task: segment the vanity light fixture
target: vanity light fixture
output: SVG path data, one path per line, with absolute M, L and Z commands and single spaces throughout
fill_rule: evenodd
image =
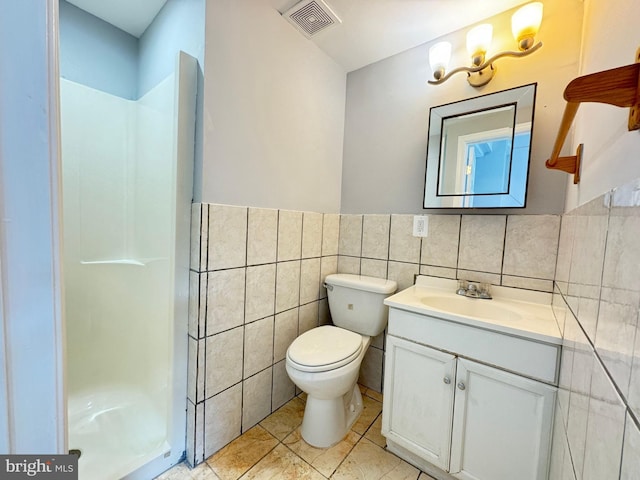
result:
M 441 84 L 455 74 L 461 72 L 467 72 L 467 81 L 474 87 L 480 87 L 485 85 L 492 79 L 496 72 L 495 61 L 503 57 L 525 57 L 542 47 L 542 42 L 534 43 L 535 36 L 539 29 L 542 18 L 543 6 L 542 2 L 532 2 L 518 9 L 512 17 L 512 33 L 518 44 L 519 51 L 505 51 L 498 53 L 486 60 L 485 58 L 491 44 L 493 29 L 491 24 L 481 24 L 471 29 L 467 34 L 467 49 L 472 61 L 472 65 L 468 67 L 460 67 L 446 73 L 451 55 L 452 44 L 445 41 L 434 44 L 429 50 L 429 61 L 435 80 L 428 80 L 430 84 Z

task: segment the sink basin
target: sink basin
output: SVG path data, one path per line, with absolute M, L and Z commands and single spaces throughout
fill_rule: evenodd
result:
M 446 322 L 453 322 L 559 345 L 563 340 L 551 308 L 551 293 L 542 292 L 499 286 L 491 286 L 492 300 L 484 299 L 468 298 L 455 293 L 458 286 L 458 280 L 419 275 L 413 285 L 385 299 L 384 303 L 393 309 L 402 310 Z
M 505 306 L 498 304 L 495 300 L 475 299 L 454 295 L 429 295 L 421 298 L 421 302 L 426 306 L 431 308 L 456 315 L 495 321 L 497 320 L 502 321 L 512 322 L 520 320 L 522 317 L 519 313 Z

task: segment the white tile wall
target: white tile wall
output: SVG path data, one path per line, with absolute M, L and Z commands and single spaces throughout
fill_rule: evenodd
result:
M 553 277 L 549 265 L 555 268 L 560 221 L 555 216 L 430 215 L 430 236 L 423 239 L 412 237 L 413 215 L 341 215 L 204 204 L 192 206 L 193 234 L 189 331 L 190 337 L 190 365 L 189 384 L 189 436 L 187 457 L 191 464 L 198 463 L 293 397 L 296 388 L 286 374 L 284 358 L 287 347 L 296 335 L 331 321 L 323 282 L 326 275 L 337 272 L 362 274 L 397 280 L 401 289 L 413 284 L 417 273 L 454 278 L 476 279 L 499 284 L 551 291 Z M 360 381 L 373 389 L 381 390 L 384 355 L 383 335 L 374 340 L 362 366 Z M 553 261 L 548 261 L 538 246 L 547 244 Z M 531 256 L 523 256 L 519 248 L 532 248 Z M 233 407 L 224 402 L 238 402 Z M 585 419 L 589 414 L 587 401 Z
M 198 403 L 197 405 L 187 399 L 187 418 L 189 421 L 187 422 L 186 433 L 187 437 L 186 446 L 187 451 L 192 452 L 192 455 L 197 458 L 202 458 L 204 455 L 204 402 Z
M 412 236 L 413 224 L 413 215 L 391 215 L 391 227 L 389 247 L 389 259 L 394 261 L 418 264 L 420 261 L 421 238 Z
M 273 349 L 274 317 L 269 317 L 247 324 L 244 330 L 244 346 L 245 350 L 244 355 L 244 363 L 243 378 L 247 378 L 257 373 L 273 364 Z
M 211 335 L 217 333 L 242 325 L 244 321 L 245 275 L 245 268 L 235 268 L 235 269 L 215 271 L 208 274 L 207 279 L 207 296 L 206 325 L 206 334 Z
M 389 261 L 388 266 L 388 278 L 397 282 L 398 290 L 406 289 L 414 284 L 415 277 L 419 272 L 419 264 L 415 263 L 405 263 L 394 261 Z
M 583 480 L 617 480 L 619 474 L 624 434 L 625 414 L 625 405 L 619 396 L 601 364 L 595 362 L 589 397 L 589 404 L 585 445 Z
M 245 322 L 249 322 L 275 314 L 275 296 L 274 294 L 276 286 L 276 263 L 247 267 L 246 272 L 246 296 L 244 300 L 245 306 Z
M 461 223 L 460 242 L 458 258 L 458 269 L 494 273 L 500 274 L 503 260 L 503 252 L 506 222 L 506 215 L 463 215 Z
M 274 351 L 274 362 L 278 362 L 285 359 L 286 351 L 288 347 L 298 335 L 298 308 L 294 308 L 275 315 Z
M 197 398 L 197 377 L 199 370 L 198 368 L 193 368 L 188 370 L 188 398 L 194 399 Z M 198 340 L 194 339 L 193 337 L 189 337 L 188 342 L 188 365 L 198 365 Z
M 634 422 L 630 414 L 627 414 L 625 429 L 625 435 L 623 447 L 623 454 L 620 480 L 632 480 L 638 477 L 638 473 L 640 472 L 640 429 Z
M 635 400 L 640 366 L 640 350 L 638 318 L 640 314 L 640 285 L 637 281 L 640 250 L 638 239 L 640 232 L 640 207 L 632 192 L 638 182 L 632 182 L 594 200 L 562 216 L 556 273 L 556 291 L 553 304 L 554 312 L 564 336 L 556 414 L 561 421 L 561 428 L 555 428 L 552 453 L 551 480 L 627 479 L 640 478 L 639 424 L 640 404 Z
M 303 216 L 302 239 L 302 258 L 312 258 L 321 256 L 322 252 L 323 214 L 312 212 L 304 212 Z
M 208 271 L 227 268 L 242 267 L 246 264 L 247 218 L 248 213 L 246 208 L 222 205 L 209 205 L 208 255 Z
M 560 221 L 559 216 L 451 215 L 429 215 L 429 236 L 425 238 L 413 237 L 413 215 L 342 215 L 340 223 L 340 245 L 337 268 L 340 273 L 352 273 L 396 280 L 400 290 L 412 286 L 418 273 L 449 278 L 459 278 L 501 285 L 552 292 L 558 242 Z M 384 342 L 379 342 L 364 359 L 359 381 L 368 387 L 380 391 L 382 378 Z M 508 251 L 504 249 L 509 234 Z
M 388 261 L 384 260 L 380 260 L 367 258 L 361 258 L 360 271 L 361 275 L 376 277 L 381 278 L 387 278 L 388 272 Z
M 319 302 L 313 302 L 300 306 L 299 311 L 298 336 L 299 335 L 318 326 L 319 324 Z
M 362 364 L 359 381 L 365 385 L 370 385 L 374 390 L 378 391 L 382 390 L 383 374 L 383 370 L 378 366 L 383 364 L 383 359 L 384 353 L 382 349 L 371 346 L 366 353 Z
M 276 295 L 275 299 L 276 313 L 285 311 L 299 305 L 300 293 L 300 273 L 301 261 L 293 261 L 281 262 L 277 264 L 276 279 Z
M 323 257 L 329 256 L 338 255 L 339 245 L 340 223 L 340 215 L 336 214 L 324 214 L 323 219 L 322 244 L 321 252 Z
M 338 256 L 330 256 L 328 257 L 321 257 L 321 268 L 320 273 L 321 285 L 324 278 L 328 275 L 338 272 Z M 321 293 L 321 297 L 326 297 L 326 290 L 322 286 Z
M 278 229 L 278 236 L 277 259 L 279 262 L 283 261 L 301 259 L 302 237 L 303 212 L 279 210 Z
M 242 380 L 243 360 L 243 328 L 239 327 L 206 338 L 206 360 L 205 391 L 206 399 L 226 389 Z
M 363 215 L 340 215 L 339 240 L 339 254 L 358 257 L 361 255 L 362 241 Z
M 198 338 L 204 336 L 204 332 L 206 313 L 207 279 L 196 272 L 190 270 L 189 299 L 189 310 L 188 333 L 191 337 Z
M 278 224 L 278 211 L 271 209 L 249 208 L 248 215 L 247 259 L 247 265 L 256 265 L 276 262 L 277 256 Z
M 207 458 L 241 434 L 242 408 L 242 384 L 238 383 L 230 388 L 210 398 L 204 402 L 204 458 Z
M 255 425 L 271 413 L 272 374 L 272 368 L 270 367 L 244 380 L 242 391 L 243 396 L 242 409 L 242 432 L 246 431 Z
M 208 227 L 209 206 L 205 204 L 193 204 L 191 212 L 191 245 L 190 266 L 191 270 L 198 271 L 205 271 L 207 266 Z
M 325 276 L 337 272 L 340 215 L 206 204 L 194 204 L 192 208 L 192 251 L 190 279 L 189 331 L 188 422 L 187 459 L 194 466 L 295 396 L 295 387 L 286 374 L 284 358 L 287 347 L 299 333 L 330 321 L 325 289 L 320 286 Z
M 510 275 L 522 277 L 532 277 L 538 279 L 554 280 L 559 234 L 560 217 L 545 215 L 509 215 L 507 221 L 502 271 L 503 275 Z
M 283 360 L 273 365 L 272 403 L 272 411 L 277 409 L 294 397 L 295 393 L 295 385 L 290 380 L 286 371 L 285 361 Z
M 341 255 L 338 258 L 338 272 L 359 275 L 361 272 L 360 261 L 360 257 L 345 256 Z
M 531 278 L 507 275 L 503 274 L 501 280 L 503 286 L 549 292 L 553 290 L 553 280 L 547 280 L 535 278 Z
M 458 250 L 460 231 L 460 227 L 461 215 L 430 215 L 428 228 L 429 234 L 422 242 L 421 263 L 429 266 L 440 267 L 457 268 L 458 260 Z
M 319 257 L 315 258 L 301 260 L 300 282 L 300 293 L 299 304 L 306 304 L 318 300 L 320 297 L 320 275 L 321 261 Z
M 389 252 L 389 248 L 391 220 L 391 215 L 364 215 L 363 220 L 362 251 L 362 258 L 388 260 Z

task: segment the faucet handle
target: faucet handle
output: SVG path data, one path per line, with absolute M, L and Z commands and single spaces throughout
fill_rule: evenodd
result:
M 470 298 L 491 299 L 492 297 L 489 290 L 490 284 L 486 283 L 482 283 L 472 282 L 464 280 L 458 280 L 458 289 L 456 290 L 456 294 Z
M 484 299 L 491 299 L 492 297 L 490 291 L 490 284 L 488 283 L 481 283 L 479 287 L 478 297 Z
M 466 296 L 472 298 L 478 298 L 479 296 L 479 291 L 478 284 L 473 282 L 469 282 L 468 287 L 466 292 Z
M 465 280 L 458 280 L 458 288 L 455 292 L 459 295 L 466 295 L 467 291 L 467 281 Z

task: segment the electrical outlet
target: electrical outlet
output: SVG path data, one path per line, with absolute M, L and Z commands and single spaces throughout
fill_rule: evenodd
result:
M 413 230 L 413 236 L 420 237 L 428 237 L 428 216 L 424 215 L 414 215 Z

